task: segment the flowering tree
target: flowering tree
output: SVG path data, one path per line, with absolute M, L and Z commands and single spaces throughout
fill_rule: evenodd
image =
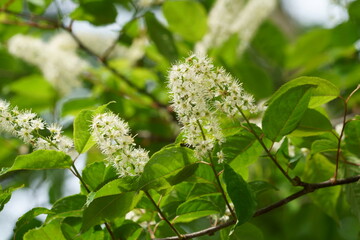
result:
M 4 208 L 15 190 L 28 187 L 45 172 L 50 183 L 49 196 L 51 207 L 35 207 L 21 216 L 14 227 L 13 239 L 327 239 L 358 239 L 360 231 L 360 135 L 358 63 L 359 16 L 360 0 L 341 6 L 348 11 L 349 19 L 331 28 L 315 28 L 304 32 L 287 17 L 276 0 L 159 1 L 149 0 L 18 1 L 8 0 L 1 3 L 0 33 L 0 76 L 1 80 L 0 123 L 2 149 L 0 153 L 0 211 Z M 67 170 L 77 178 L 80 189 L 76 195 L 64 196 L 64 174 Z M 111 31 L 103 32 L 94 26 L 108 25 Z M 79 26 L 92 25 L 92 30 L 87 32 Z M 78 161 L 84 161 L 84 168 L 79 170 Z M 38 220 L 39 215 L 45 216 L 43 221 Z

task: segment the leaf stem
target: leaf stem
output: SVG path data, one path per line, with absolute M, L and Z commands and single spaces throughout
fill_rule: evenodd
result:
M 299 182 L 292 179 L 284 169 L 278 162 L 277 160 L 267 147 L 255 130 L 248 119 L 243 112 L 239 106 L 236 106 L 236 107 L 248 125 L 249 127 L 248 131 L 250 131 L 255 137 L 265 151 L 267 155 L 273 162 L 276 166 L 282 173 L 290 182 L 291 184 L 295 186 L 299 185 Z
M 180 233 L 174 226 L 167 218 L 160 208 L 151 196 L 148 191 L 144 191 L 145 194 L 155 207 L 163 220 L 167 223 L 177 236 L 177 239 L 183 239 L 183 237 Z
M 217 182 L 218 187 L 223 198 L 234 220 L 238 219 L 237 218 L 236 215 L 234 211 L 230 205 L 229 201 L 228 201 L 224 190 L 221 184 L 219 176 L 215 168 L 215 167 L 211 152 L 209 151 L 208 150 L 208 155 L 210 162 L 209 166 L 210 165 L 214 174 L 215 178 Z M 202 136 L 204 141 L 206 141 L 206 137 L 200 122 L 201 121 L 197 120 L 197 123 L 201 131 Z
M 91 191 L 83 179 L 81 175 L 77 169 L 74 163 L 73 161 L 72 168 L 70 168 L 70 171 L 78 178 L 85 189 L 87 193 L 90 193 Z M 105 222 L 105 225 L 107 230 L 110 235 L 112 240 L 116 240 L 116 238 L 113 232 L 109 223 L 107 222 Z

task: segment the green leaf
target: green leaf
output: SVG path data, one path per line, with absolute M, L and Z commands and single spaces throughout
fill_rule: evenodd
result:
M 214 184 L 208 183 L 196 183 L 192 188 L 188 194 L 187 196 L 187 200 L 194 199 L 206 196 L 217 195 L 219 195 L 220 194 Z
M 93 117 L 97 114 L 103 113 L 109 103 L 99 107 L 94 110 L 85 110 L 81 111 L 75 119 L 74 122 L 74 142 L 75 148 L 79 153 L 83 153 L 89 150 L 95 143 L 91 135 L 90 128 Z
M 313 142 L 311 146 L 311 154 L 314 154 L 323 152 L 327 152 L 331 151 L 332 152 L 337 151 L 338 146 L 336 145 L 339 144 L 335 141 L 330 139 L 321 139 Z
M 278 141 L 284 136 L 290 133 L 296 128 L 307 108 L 309 103 L 313 85 L 306 84 L 306 85 L 297 86 L 289 89 L 273 100 L 269 105 L 264 114 L 262 122 L 263 130 L 266 136 L 270 139 L 274 141 Z
M 33 221 L 36 216 L 43 214 L 50 214 L 53 212 L 52 211 L 46 208 L 38 207 L 32 209 L 19 218 L 16 224 L 14 231 L 14 239 L 22 239 L 22 236 L 30 229 L 36 226 L 32 226 L 34 225 L 34 221 Z
M 219 213 L 219 209 L 215 204 L 210 201 L 203 199 L 197 199 L 185 202 L 178 207 L 176 211 L 177 216 L 174 220 L 175 223 L 184 222 L 190 222 L 196 219 L 204 217 L 212 214 L 216 214 Z
M 20 185 L 22 186 L 14 187 L 10 187 L 6 189 L 2 190 L 1 188 L 0 191 L 0 213 L 3 209 L 5 204 L 10 200 L 12 193 L 12 192 L 16 190 L 24 187 L 24 185 Z
M 123 224 L 118 228 L 116 229 L 115 234 L 119 236 L 119 239 L 135 240 L 139 239 L 141 233 L 143 232 L 143 228 L 138 224 L 129 220 L 125 220 Z
M 63 198 L 56 201 L 51 209 L 52 213 L 47 216 L 46 222 L 50 222 L 51 221 L 55 218 L 77 217 L 82 217 L 82 209 L 86 202 L 86 197 L 85 195 L 75 194 L 77 195 L 68 196 Z
M 262 240 L 265 238 L 264 237 L 260 229 L 254 225 L 249 223 L 246 223 L 241 226 L 235 228 L 235 230 L 231 232 L 229 236 L 229 240 Z
M 345 127 L 345 143 L 346 149 L 350 152 L 354 154 L 358 157 L 360 157 L 360 120 L 355 120 L 348 122 Z
M 317 135 L 323 133 L 323 132 L 332 131 L 332 125 L 330 121 L 325 115 L 318 111 L 314 109 L 307 109 L 304 114 L 297 127 L 291 134 L 293 136 L 312 136 Z
M 163 5 L 163 12 L 165 17 L 169 24 L 169 28 L 173 31 L 179 34 L 186 40 L 193 42 L 199 41 L 203 37 L 207 30 L 207 18 L 206 11 L 203 6 L 199 2 L 186 0 L 181 0 L 179 1 L 166 1 Z
M 143 174 L 141 176 L 139 182 L 139 189 L 145 190 L 154 189 L 159 190 L 167 188 L 171 186 L 179 183 L 183 181 L 193 174 L 197 168 L 197 164 L 198 160 L 193 156 L 193 151 L 187 148 L 177 147 L 168 147 L 170 148 L 165 148 L 156 153 L 150 158 L 149 162 L 145 165 Z
M 227 164 L 225 164 L 224 167 L 223 179 L 224 179 L 226 186 L 227 192 L 232 201 L 234 205 L 237 217 L 237 227 L 244 223 L 250 220 L 254 214 L 256 210 L 256 201 L 252 191 L 248 183 Z
M 320 154 L 314 154 L 307 160 L 304 172 L 303 180 L 307 182 L 312 182 L 312 183 L 325 181 L 330 179 L 334 174 L 335 169 L 335 165 L 329 161 L 326 157 Z M 310 196 L 313 202 L 327 214 L 333 218 L 334 220 L 338 220 L 338 217 L 336 209 L 337 207 L 337 202 L 340 194 L 341 188 L 340 186 L 333 186 L 335 187 L 319 189 L 314 192 L 310 194 Z
M 95 225 L 100 224 L 106 221 L 111 221 L 115 219 L 120 217 L 124 217 L 126 213 L 130 211 L 136 204 L 138 200 L 138 195 L 134 192 L 126 192 L 124 193 L 96 198 L 84 209 L 83 218 L 83 224 L 81 228 L 81 232 L 86 232 L 89 228 Z
M 148 13 L 145 15 L 145 19 L 149 35 L 151 39 L 155 44 L 156 47 L 161 54 L 167 58 L 170 62 L 174 62 L 178 57 L 178 52 L 174 43 L 174 40 L 172 35 L 170 31 L 163 26 L 156 18 L 153 13 Z
M 360 185 L 358 181 L 357 183 L 347 184 L 345 187 L 347 200 L 350 206 L 351 211 L 357 218 L 360 222 Z M 346 170 L 346 177 L 349 177 L 360 174 L 360 171 L 358 166 L 348 166 Z M 356 163 L 360 163 L 359 159 Z
M 117 11 L 115 7 L 112 3 L 111 1 L 105 0 L 94 0 L 90 1 L 80 1 L 80 4 L 69 16 L 75 20 L 83 20 L 88 21 L 93 24 L 96 25 L 102 25 L 114 23 L 116 19 L 117 13 Z
M 90 188 L 93 191 L 97 190 L 98 188 L 109 181 L 114 179 L 117 178 L 117 174 L 115 169 L 111 166 L 106 166 L 104 162 L 100 161 L 101 162 L 95 162 L 85 167 L 82 173 L 83 179 L 84 181 Z
M 269 101 L 267 105 L 271 105 L 274 101 L 292 88 L 305 85 L 313 85 L 314 87 L 311 93 L 311 98 L 309 104 L 309 108 L 315 108 L 324 104 L 340 96 L 340 89 L 330 82 L 324 79 L 316 77 L 300 77 L 295 79 L 288 82 L 280 87 L 274 94 Z
M 268 190 L 278 190 L 275 186 L 269 183 L 270 182 L 263 181 L 257 180 L 259 181 L 253 181 L 248 183 L 249 186 L 252 191 L 255 195 L 257 195 Z
M 66 240 L 66 239 L 62 233 L 60 225 L 61 220 L 59 219 L 55 219 L 55 220 L 39 228 L 33 229 L 27 232 L 24 236 L 24 240 L 40 240 L 38 239 L 47 240 Z
M 53 150 L 38 150 L 28 154 L 24 155 L 20 155 L 16 158 L 14 163 L 11 168 L 7 169 L 3 174 L 13 171 L 22 170 L 32 170 L 55 169 L 61 169 L 70 168 L 72 164 L 72 159 L 67 155 L 65 153 Z
M 122 178 L 111 181 L 106 184 L 97 191 L 96 192 L 94 196 L 95 199 L 101 197 L 112 195 L 121 194 L 119 193 L 127 192 L 133 190 L 134 186 L 134 183 L 137 177 L 128 177 L 126 178 Z

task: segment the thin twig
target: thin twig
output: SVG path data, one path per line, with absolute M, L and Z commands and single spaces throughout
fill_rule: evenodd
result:
M 242 111 L 240 107 L 236 106 L 236 107 L 242 116 L 245 120 L 248 125 L 249 128 L 247 128 L 255 137 L 265 151 L 267 155 L 273 162 L 276 166 L 282 173 L 292 184 L 292 185 L 297 186 L 299 183 L 290 177 L 288 174 L 278 162 L 277 160 L 266 146 L 264 142 L 262 140 L 258 135 L 248 119 Z
M 177 236 L 177 239 L 183 239 L 183 237 L 182 235 L 167 218 L 160 208 L 154 200 L 149 193 L 150 192 L 144 191 L 145 194 L 155 207 L 163 220 L 167 223 Z
M 219 176 L 215 168 L 215 167 L 211 152 L 209 151 L 208 150 L 208 155 L 210 163 L 209 165 L 210 165 L 214 174 L 215 178 L 217 182 L 218 187 L 223 198 L 234 220 L 238 219 L 237 218 L 236 215 L 234 211 L 230 205 L 229 201 L 227 199 L 224 189 L 223 189 L 220 181 Z M 197 123 L 201 131 L 202 136 L 204 141 L 206 141 L 206 137 L 203 129 L 199 120 L 197 120 Z

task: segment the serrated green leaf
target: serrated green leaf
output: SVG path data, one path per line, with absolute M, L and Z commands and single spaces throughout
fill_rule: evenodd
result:
M 70 168 L 72 164 L 72 159 L 67 155 L 65 153 L 53 150 L 38 150 L 28 154 L 24 155 L 20 155 L 16 158 L 12 167 L 8 169 L 4 172 L 2 174 L 13 171 L 22 170 L 32 170 L 55 169 L 63 169 Z
M 149 35 L 151 39 L 155 44 L 156 47 L 161 54 L 167 58 L 170 62 L 174 62 L 178 57 L 178 52 L 176 46 L 175 46 L 173 37 L 170 31 L 163 26 L 156 18 L 152 13 L 148 13 L 145 15 L 145 19 Z
M 22 237 L 26 231 L 30 229 L 29 227 L 32 227 L 34 218 L 39 215 L 44 214 L 50 214 L 53 212 L 52 211 L 46 208 L 38 207 L 36 208 L 34 208 L 27 212 L 19 218 L 16 224 L 14 231 L 14 239 L 22 239 Z
M 216 214 L 220 211 L 218 207 L 213 203 L 207 200 L 203 199 L 197 199 L 185 202 L 178 207 L 176 211 L 177 216 L 174 220 L 175 223 L 184 222 L 190 222 L 196 219 L 204 217 L 212 214 Z
M 75 148 L 79 153 L 83 153 L 89 150 L 95 143 L 95 142 L 92 137 L 90 130 L 91 123 L 94 116 L 103 112 L 104 112 L 108 104 L 101 106 L 94 110 L 85 110 L 81 111 L 75 119 L 74 122 L 74 142 Z
M 13 191 L 14 191 L 23 187 L 25 186 L 23 185 L 16 187 L 10 187 L 8 188 L 3 190 L 2 188 L 0 191 L 0 213 L 3 210 L 4 206 L 10 199 Z
M 262 122 L 263 130 L 266 136 L 270 139 L 274 141 L 278 141 L 284 136 L 290 133 L 296 128 L 307 108 L 309 103 L 313 85 L 305 84 L 307 85 L 302 85 L 291 88 L 284 92 L 273 101 L 269 105 L 264 114 Z
M 45 240 L 66 240 L 66 239 L 62 233 L 60 225 L 61 224 L 61 220 L 59 219 L 55 219 L 55 220 L 47 224 L 42 226 L 39 228 L 33 229 L 27 232 L 24 236 L 24 240 L 36 240 L 40 239 Z
M 239 226 L 244 223 L 250 220 L 254 214 L 256 210 L 256 201 L 253 193 L 248 183 L 227 164 L 225 164 L 224 167 L 223 179 L 224 179 L 226 186 L 227 192 L 233 203 L 237 217 L 237 222 L 236 226 Z
M 85 167 L 82 173 L 82 176 L 85 183 L 89 186 L 92 191 L 95 191 L 101 186 L 109 181 L 117 178 L 116 170 L 111 166 L 106 166 L 104 162 L 102 161 L 100 162 L 95 162 Z
M 350 152 L 354 154 L 358 157 L 360 157 L 360 120 L 355 120 L 348 122 L 345 127 L 345 143 L 346 149 Z
M 318 111 L 314 109 L 307 109 L 304 114 L 297 127 L 291 134 L 293 136 L 312 136 L 320 134 L 324 132 L 330 132 L 332 129 L 332 125 L 330 121 L 325 115 Z
M 329 180 L 334 174 L 335 169 L 335 165 L 329 161 L 326 157 L 320 154 L 315 154 L 307 159 L 303 177 L 302 178 L 304 181 L 313 183 L 318 182 Z M 340 186 L 333 186 L 335 187 L 319 189 L 314 192 L 310 194 L 310 197 L 316 205 L 335 220 L 338 220 L 338 217 L 336 209 L 338 198 L 340 194 L 341 188 Z
M 84 209 L 83 218 L 83 224 L 81 228 L 81 232 L 85 232 L 91 227 L 95 225 L 100 224 L 106 221 L 111 221 L 117 218 L 122 217 L 134 207 L 139 199 L 138 195 L 134 192 L 127 192 L 119 194 L 106 196 L 95 199 Z
M 189 177 L 196 171 L 197 165 L 198 160 L 193 156 L 193 151 L 187 148 L 177 147 L 168 147 L 170 148 L 165 148 L 156 153 L 150 158 L 149 162 L 145 165 L 143 173 L 140 178 L 139 183 L 139 189 L 145 190 L 154 189 L 160 190 L 167 188 L 171 186 L 179 183 L 183 181 Z
M 169 24 L 169 28 L 173 31 L 179 34 L 186 40 L 193 42 L 199 41 L 207 31 L 207 18 L 206 11 L 202 5 L 198 2 L 186 0 L 182 0 L 178 1 L 166 1 L 162 7 L 164 15 L 166 19 Z
M 314 87 L 311 93 L 311 98 L 309 104 L 309 108 L 315 108 L 324 104 L 340 96 L 340 89 L 330 82 L 324 79 L 316 77 L 300 77 L 295 79 L 288 82 L 280 87 L 273 95 L 267 104 L 269 105 L 286 92 L 295 87 L 306 85 L 313 85 Z

